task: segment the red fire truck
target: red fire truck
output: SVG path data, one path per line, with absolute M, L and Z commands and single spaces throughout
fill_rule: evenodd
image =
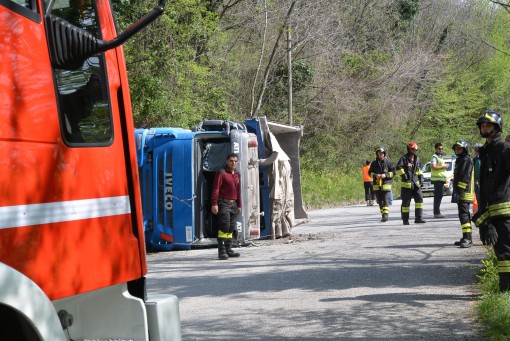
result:
M 173 295 L 147 297 L 145 287 L 147 269 L 131 107 L 125 62 L 121 44 L 164 12 L 164 0 L 149 13 L 118 36 L 110 2 L 105 0 L 0 0 L 0 340 L 150 340 L 181 340 L 178 301 Z

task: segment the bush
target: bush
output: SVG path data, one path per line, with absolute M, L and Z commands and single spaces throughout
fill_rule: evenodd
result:
M 486 334 L 493 340 L 510 340 L 510 295 L 508 292 L 504 293 L 499 293 L 499 280 L 497 263 L 497 259 L 492 249 L 488 247 L 487 260 L 482 260 L 483 267 L 478 278 L 480 279 L 479 286 L 482 292 L 482 296 L 478 306 L 479 314 L 480 318 L 486 329 Z

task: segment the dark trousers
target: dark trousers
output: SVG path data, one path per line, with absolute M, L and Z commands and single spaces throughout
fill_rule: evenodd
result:
M 457 204 L 458 206 L 458 215 L 462 230 L 463 236 L 467 236 L 464 234 L 469 233 L 468 239 L 471 239 L 472 228 L 471 225 L 471 215 L 469 210 L 471 202 L 467 202 L 458 200 Z
M 434 187 L 434 199 L 433 210 L 434 214 L 441 214 L 440 207 L 443 196 L 443 191 L 445 182 L 439 181 L 433 181 Z
M 371 182 L 364 182 L 365 200 L 368 201 L 370 200 L 374 200 L 374 196 L 373 183 Z
M 510 217 L 504 217 L 502 218 L 492 220 L 492 224 L 496 229 L 498 236 L 497 242 L 494 246 L 495 253 L 498 260 L 499 286 L 501 291 L 510 291 Z
M 423 197 L 422 192 L 420 187 L 413 185 L 413 189 L 403 188 L 401 190 L 401 197 L 402 201 L 401 210 L 401 216 L 403 221 L 408 221 L 410 214 L 410 208 L 411 200 L 414 199 L 415 203 L 415 219 L 422 218 L 423 206 Z
M 237 206 L 237 202 L 231 202 L 220 199 L 218 203 L 218 221 L 219 229 L 224 233 L 233 233 L 236 229 Z
M 377 190 L 379 191 L 375 191 L 377 202 L 380 208 L 380 213 L 383 214 L 389 214 L 389 203 L 390 191 L 389 191 Z

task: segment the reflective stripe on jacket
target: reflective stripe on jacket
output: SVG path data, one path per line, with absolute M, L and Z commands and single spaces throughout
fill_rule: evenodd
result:
M 376 159 L 371 163 L 369 171 L 369 175 L 373 178 L 373 187 L 374 191 L 382 190 L 383 191 L 390 191 L 395 173 L 395 169 L 392 163 L 388 159 L 384 158 L 383 160 Z M 373 174 L 385 174 L 387 178 L 381 179 L 376 179 Z
M 415 155 L 413 162 L 411 159 L 411 154 L 409 153 L 402 156 L 399 160 L 396 167 L 396 174 L 400 176 L 402 181 L 401 184 L 401 188 L 413 189 L 413 184 L 419 188 L 423 180 L 423 173 L 421 170 L 421 163 L 419 157 Z
M 473 202 L 474 198 L 474 171 L 473 162 L 468 154 L 462 154 L 457 157 L 455 165 L 453 187 L 455 192 L 459 193 L 459 200 L 465 202 Z
M 479 154 L 481 162 L 480 167 L 480 191 L 479 210 L 477 214 L 473 216 L 473 220 L 478 227 L 485 222 L 487 218 L 510 217 L 510 143 L 502 141 L 501 137 L 499 134 L 496 138 L 479 149 Z

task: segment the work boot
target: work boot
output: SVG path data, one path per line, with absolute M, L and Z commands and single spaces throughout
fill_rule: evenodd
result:
M 403 223 L 403 225 L 409 225 L 409 221 L 408 220 L 404 220 Z
M 221 260 L 228 260 L 229 257 L 226 251 L 225 240 L 224 238 L 217 238 L 218 242 L 218 258 Z
M 232 250 L 232 239 L 226 239 L 225 242 L 226 249 L 226 253 L 228 257 L 239 257 L 240 255 L 240 254 Z
M 416 224 L 426 223 L 426 221 L 421 218 L 423 217 L 417 217 L 414 222 Z
M 460 241 L 460 248 L 470 248 L 473 244 L 471 239 L 467 239 L 463 238 Z
M 388 214 L 384 213 L 386 214 L 382 214 L 382 217 L 381 222 L 387 222 L 388 220 Z
M 442 219 L 446 217 L 440 213 L 438 214 L 434 214 L 434 218 L 438 219 Z
M 463 237 L 460 242 L 460 247 L 463 248 L 468 248 L 472 246 L 473 245 L 472 240 L 472 238 L 471 233 L 463 233 Z
M 458 241 L 454 242 L 454 246 L 460 246 L 463 240 L 463 238 L 462 238 Z

